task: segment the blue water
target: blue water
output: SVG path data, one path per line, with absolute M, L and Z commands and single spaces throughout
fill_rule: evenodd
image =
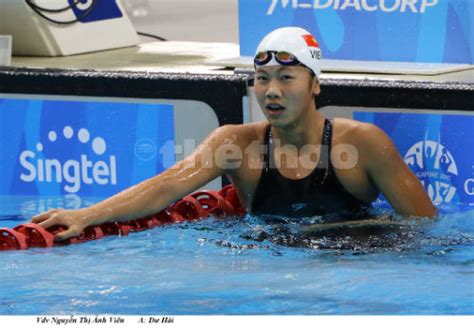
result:
M 83 244 L 46 249 L 0 252 L 0 315 L 117 314 L 151 315 L 156 314 L 446 314 L 474 314 L 474 211 L 468 208 L 460 212 L 450 210 L 435 222 L 418 227 L 408 227 L 401 233 L 388 233 L 356 239 L 350 236 L 308 238 L 296 237 L 256 218 L 218 220 L 211 218 L 199 222 L 168 225 L 123 237 L 109 237 Z M 0 196 L 0 226 L 12 227 L 24 222 L 33 214 L 50 207 L 63 206 L 69 208 L 89 205 L 97 200 L 84 200 L 74 197 L 52 199 Z

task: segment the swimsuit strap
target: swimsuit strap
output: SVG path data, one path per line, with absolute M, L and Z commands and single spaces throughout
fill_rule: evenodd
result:
M 270 166 L 270 152 L 271 154 L 270 147 L 272 140 L 271 125 L 268 125 L 268 126 L 265 132 L 264 147 L 264 166 L 265 172 L 269 172 Z
M 325 119 L 323 131 L 322 145 L 326 145 L 330 147 L 331 147 L 332 141 L 332 133 L 333 127 L 332 120 L 326 119 Z
M 323 135 L 321 144 L 323 146 L 321 150 L 319 166 L 324 170 L 324 174 L 320 182 L 322 184 L 326 183 L 329 176 L 332 175 L 333 171 L 332 163 L 330 159 L 332 145 L 332 141 L 333 125 L 332 120 L 325 119 L 323 131 Z
M 321 156 L 319 165 L 323 165 L 327 163 L 326 167 L 328 172 L 332 166 L 331 164 L 330 157 L 332 142 L 333 124 L 331 120 L 325 118 L 324 122 L 323 133 L 321 144 L 323 146 L 327 146 L 327 152 L 321 152 Z M 270 164 L 273 147 L 273 142 L 271 129 L 271 125 L 268 125 L 265 132 L 264 147 L 265 147 L 264 156 L 264 168 L 267 173 L 270 169 Z

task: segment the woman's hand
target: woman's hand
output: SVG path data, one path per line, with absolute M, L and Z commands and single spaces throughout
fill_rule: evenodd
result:
M 47 229 L 53 226 L 58 225 L 64 226 L 68 229 L 55 235 L 55 240 L 59 241 L 80 235 L 84 228 L 85 228 L 91 224 L 87 223 L 90 222 L 90 218 L 87 213 L 87 209 L 72 210 L 58 209 L 53 209 L 46 212 L 41 213 L 37 215 L 32 218 L 32 222 L 38 224 L 45 229 Z

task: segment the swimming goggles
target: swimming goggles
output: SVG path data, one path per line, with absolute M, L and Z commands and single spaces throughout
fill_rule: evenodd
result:
M 286 66 L 297 65 L 302 64 L 294 55 L 288 52 L 282 51 L 276 52 L 278 51 L 266 51 L 257 53 L 254 59 L 254 64 L 258 66 L 264 65 L 270 62 L 274 58 L 280 64 Z
M 276 62 L 284 66 L 298 66 L 296 65 L 302 66 L 306 68 L 310 71 L 312 75 L 314 75 L 313 71 L 308 67 L 301 62 L 292 54 L 288 52 L 282 51 L 261 51 L 263 52 L 258 52 L 254 58 L 254 62 L 255 66 L 262 66 L 269 63 L 275 57 Z

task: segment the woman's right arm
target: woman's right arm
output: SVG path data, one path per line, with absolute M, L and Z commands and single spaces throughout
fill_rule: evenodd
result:
M 55 236 L 56 240 L 62 240 L 79 235 L 85 227 L 112 221 L 126 221 L 150 215 L 161 211 L 172 203 L 226 172 L 225 152 L 217 151 L 222 144 L 235 129 L 231 126 L 225 126 L 217 129 L 188 157 L 164 172 L 129 188 L 113 196 L 87 208 L 75 210 L 53 209 L 33 217 L 32 221 L 39 224 L 46 229 L 55 225 L 62 225 L 68 228 Z

